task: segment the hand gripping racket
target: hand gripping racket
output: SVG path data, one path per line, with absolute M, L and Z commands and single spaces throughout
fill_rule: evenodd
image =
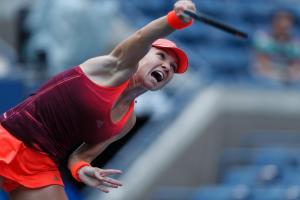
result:
M 183 13 L 191 17 L 195 20 L 199 21 L 214 27 L 226 32 L 232 34 L 241 38 L 246 39 L 248 38 L 248 35 L 246 33 L 239 30 L 222 22 L 218 21 L 207 16 L 201 13 L 197 12 L 193 12 L 188 10 L 184 10 Z

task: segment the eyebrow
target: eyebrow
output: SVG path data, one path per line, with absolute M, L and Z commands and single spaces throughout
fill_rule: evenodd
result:
M 161 50 L 158 52 L 162 54 L 164 59 L 166 58 L 166 52 L 162 50 Z
M 163 54 L 166 59 L 166 54 L 171 57 L 173 57 L 171 53 L 168 52 L 170 52 L 174 53 L 170 50 L 166 50 L 158 49 L 158 52 Z M 175 72 L 177 70 L 178 66 L 178 62 L 174 61 L 175 62 L 171 62 L 170 65 L 173 69 L 174 67 Z M 175 53 L 176 60 L 179 61 L 177 56 L 176 55 Z

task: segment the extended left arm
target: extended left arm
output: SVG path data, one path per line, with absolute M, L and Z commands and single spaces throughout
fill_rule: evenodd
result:
M 125 126 L 122 132 L 116 137 L 110 139 L 101 143 L 95 144 L 90 144 L 84 143 L 73 152 L 70 156 L 68 162 L 68 166 L 71 171 L 74 166 L 80 162 L 84 162 L 88 164 L 88 165 L 82 167 L 75 171 L 76 174 L 72 174 L 77 180 L 82 182 L 89 186 L 97 188 L 104 192 L 109 192 L 107 187 L 116 188 L 122 185 L 120 181 L 110 178 L 109 176 L 114 174 L 118 174 L 123 173 L 119 170 L 113 169 L 101 169 L 97 167 L 93 167 L 89 165 L 94 159 L 98 156 L 113 142 L 119 139 L 129 132 L 135 123 L 135 116 L 132 116 L 129 122 Z

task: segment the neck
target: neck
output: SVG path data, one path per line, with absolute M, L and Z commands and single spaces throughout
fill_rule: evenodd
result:
M 132 102 L 136 98 L 147 91 L 146 89 L 141 86 L 141 85 L 136 83 L 134 79 L 130 79 L 128 88 L 124 91 L 121 98 L 119 99 L 124 103 L 128 103 Z

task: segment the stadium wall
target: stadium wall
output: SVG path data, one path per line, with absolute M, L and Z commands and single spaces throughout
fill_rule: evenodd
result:
M 141 156 L 124 175 L 122 179 L 124 186 L 120 189 L 114 191 L 108 195 L 103 195 L 101 199 L 118 199 L 127 200 L 151 199 L 151 194 L 160 187 L 167 186 L 178 186 L 197 187 L 214 183 L 217 179 L 217 175 L 219 164 L 219 159 L 223 149 L 230 147 L 240 147 L 246 144 L 245 141 L 253 134 L 266 131 L 288 134 L 290 136 L 300 136 L 300 124 L 298 120 L 300 116 L 300 95 L 297 91 L 291 90 L 265 89 L 234 87 L 213 86 L 201 92 L 175 121 L 147 151 Z M 97 192 L 90 194 L 89 199 L 96 199 Z M 296 141 L 292 145 L 298 146 L 300 142 Z

